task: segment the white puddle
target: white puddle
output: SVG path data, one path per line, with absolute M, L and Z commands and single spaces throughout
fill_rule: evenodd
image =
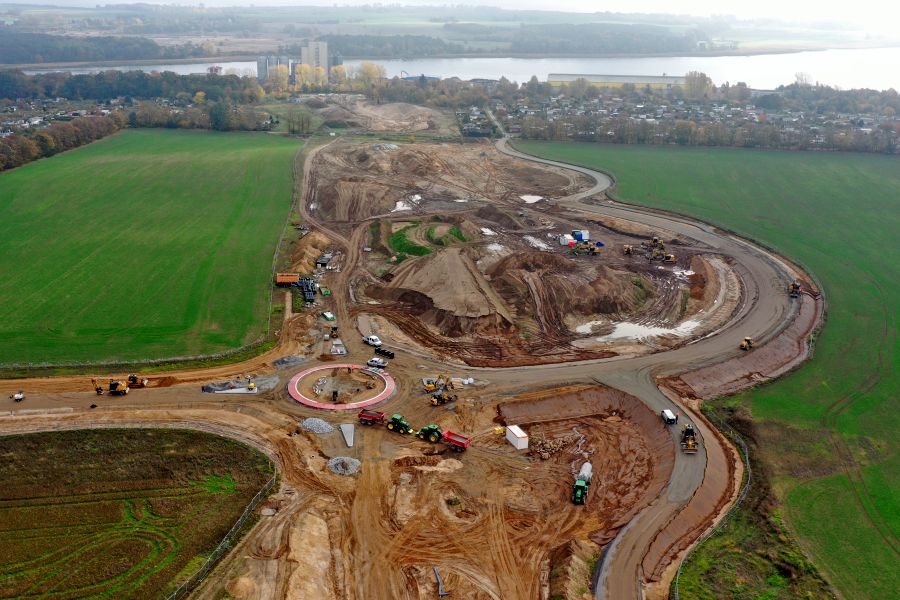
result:
M 469 202 L 469 200 L 464 198 L 458 198 L 454 200 L 454 202 L 459 203 L 465 203 Z
M 490 252 L 497 253 L 501 252 L 506 249 L 503 245 L 496 243 L 492 243 L 487 246 L 487 248 Z
M 391 211 L 392 213 L 402 211 L 412 210 L 413 206 L 404 200 L 396 201 L 396 207 Z
M 494 236 L 498 234 L 494 231 L 488 228 L 482 227 L 481 230 L 482 233 L 487 236 Z
M 604 323 L 604 321 L 592 321 L 576 326 L 575 331 L 581 334 L 590 334 L 594 327 L 600 325 Z
M 695 274 L 695 272 L 690 270 L 682 270 L 674 267 L 673 272 L 676 277 L 682 278 L 686 279 Z
M 700 320 L 686 320 L 674 328 L 670 328 L 637 324 L 628 322 L 620 322 L 615 324 L 613 331 L 609 334 L 597 338 L 596 341 L 607 341 L 619 339 L 628 339 L 639 340 L 652 337 L 667 336 L 675 336 L 679 337 L 689 334 L 700 324 Z
M 539 249 L 544 250 L 550 250 L 550 246 L 542 241 L 538 239 L 527 235 L 523 237 L 527 243 L 532 246 Z
M 521 195 L 520 197 L 524 202 L 528 204 L 532 204 L 544 199 L 543 197 L 535 195 Z

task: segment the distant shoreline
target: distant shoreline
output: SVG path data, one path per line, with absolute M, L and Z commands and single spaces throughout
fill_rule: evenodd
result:
M 608 59 L 635 58 L 708 57 L 747 56 L 793 54 L 804 52 L 823 52 L 829 50 L 869 50 L 899 47 L 897 45 L 881 45 L 877 46 L 838 46 L 826 48 L 746 49 L 661 53 L 621 54 L 542 54 L 508 53 L 503 54 L 483 53 L 446 54 L 411 57 L 402 57 L 344 56 L 343 60 L 397 61 L 420 60 L 499 58 L 498 59 Z M 76 69 L 133 66 L 137 67 L 158 64 L 169 64 L 174 65 L 200 63 L 233 62 L 253 62 L 262 53 L 248 53 L 212 56 L 171 59 L 159 58 L 154 59 L 33 63 L 0 64 L 0 70 L 38 70 L 53 69 L 64 70 L 68 68 Z

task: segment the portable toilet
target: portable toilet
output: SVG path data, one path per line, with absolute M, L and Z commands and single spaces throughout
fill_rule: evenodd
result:
M 506 428 L 506 439 L 518 450 L 523 450 L 528 448 L 528 436 L 518 425 L 511 425 Z
M 588 230 L 573 230 L 571 235 L 576 241 L 580 242 L 584 242 L 589 241 L 590 238 Z

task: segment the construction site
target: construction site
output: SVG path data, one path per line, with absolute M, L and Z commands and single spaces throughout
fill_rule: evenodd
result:
M 70 376 L 0 382 L 0 390 L 22 393 L 25 401 L 0 414 L 0 432 L 121 425 L 189 427 L 218 433 L 250 443 L 270 455 L 280 471 L 280 487 L 258 507 L 259 521 L 196 589 L 193 597 L 363 599 L 452 597 L 479 599 L 667 598 L 673 575 L 686 550 L 723 516 L 740 490 L 744 467 L 738 451 L 698 411 L 701 401 L 776 377 L 806 358 L 809 337 L 822 319 L 823 301 L 809 276 L 780 256 L 699 222 L 617 203 L 605 192 L 613 183 L 602 173 L 522 156 L 503 141 L 458 144 L 424 141 L 393 143 L 337 139 L 308 153 L 297 198 L 304 234 L 289 250 L 291 276 L 279 272 L 285 309 L 276 347 L 238 364 L 126 377 Z M 428 115 L 381 107 L 376 131 L 406 132 L 430 128 Z M 375 118 L 357 105 L 330 107 L 334 118 Z M 132 383 L 133 393 L 113 399 L 108 381 Z M 304 428 L 303 419 L 322 419 L 330 428 Z M 202 393 L 201 385 L 224 380 L 234 383 Z

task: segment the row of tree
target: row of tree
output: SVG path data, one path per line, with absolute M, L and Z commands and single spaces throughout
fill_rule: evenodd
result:
M 0 72 L 0 97 L 9 100 L 51 98 L 61 97 L 76 100 L 88 99 L 102 101 L 120 97 L 128 97 L 140 99 L 175 98 L 180 94 L 195 95 L 199 90 L 210 101 L 226 100 L 235 103 L 256 103 L 266 95 L 255 77 L 232 75 L 199 74 L 195 75 L 179 75 L 172 72 L 116 71 L 106 71 L 94 74 L 74 75 L 64 72 L 58 72 L 30 75 L 14 70 Z
M 0 24 L 0 64 L 61 62 L 159 59 L 185 58 L 207 56 L 216 49 L 209 45 L 197 45 L 190 42 L 182 45 L 162 47 L 149 38 L 137 37 L 84 37 L 49 35 L 38 33 L 22 32 Z
M 43 157 L 48 157 L 89 143 L 107 136 L 124 127 L 126 123 L 126 117 L 120 113 L 112 113 L 108 116 L 82 117 L 66 122 L 54 123 L 30 136 L 22 135 L 14 135 L 0 139 L 0 171 L 17 167 Z

